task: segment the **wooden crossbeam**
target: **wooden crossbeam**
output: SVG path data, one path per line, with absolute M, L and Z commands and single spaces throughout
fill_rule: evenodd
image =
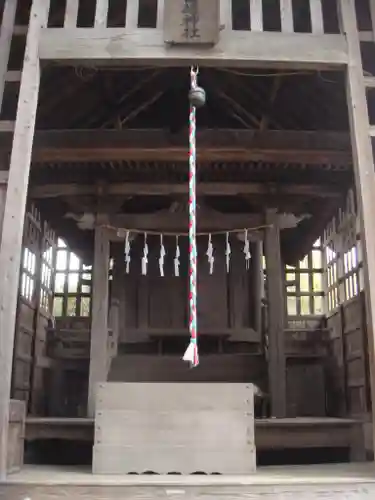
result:
M 345 36 L 327 34 L 319 36 L 297 33 L 293 34 L 238 31 L 231 31 L 230 37 L 223 37 L 215 47 L 209 50 L 205 47 L 175 47 L 165 44 L 163 30 L 145 28 L 128 31 L 123 28 L 109 28 L 97 27 L 92 29 L 82 28 L 65 29 L 57 28 L 50 28 L 43 30 L 42 37 L 39 48 L 39 54 L 42 60 L 51 60 L 85 64 L 91 63 L 133 65 L 142 59 L 142 64 L 149 64 L 166 67 L 177 66 L 184 67 L 194 62 L 200 66 L 243 67 L 257 67 L 261 61 L 263 67 L 268 66 L 275 68 L 318 69 L 343 66 L 347 63 L 347 49 Z
M 127 214 L 113 215 L 108 217 L 108 224 L 113 230 L 122 229 L 141 231 L 160 231 L 164 233 L 173 232 L 188 232 L 188 213 L 166 213 L 163 211 L 159 213 L 149 214 Z M 265 217 L 261 214 L 253 214 L 249 213 L 241 214 L 223 214 L 218 212 L 213 214 L 199 213 L 197 224 L 198 232 L 231 231 L 245 229 L 256 229 L 265 226 Z M 123 238 L 124 234 L 118 236 Z
M 200 182 L 197 187 L 198 195 L 205 196 L 227 196 L 248 195 L 279 196 L 302 196 L 322 198 L 337 198 L 342 196 L 342 189 L 339 185 L 331 186 L 319 184 L 284 184 L 245 182 L 247 183 L 221 182 Z M 186 194 L 186 183 L 147 183 L 121 182 L 107 185 L 104 189 L 107 196 L 169 196 Z M 96 196 L 99 190 L 95 184 L 90 185 L 84 184 L 67 183 L 63 184 L 47 184 L 30 186 L 29 191 L 30 198 L 35 199 L 44 199 L 68 196 Z
M 274 131 L 244 130 L 202 130 L 197 132 L 198 159 L 202 162 L 236 162 L 260 161 L 278 163 L 334 164 L 349 165 L 352 157 L 349 134 L 337 132 Z M 37 131 L 34 141 L 33 158 L 34 163 L 55 162 L 59 163 L 121 161 L 125 160 L 140 161 L 149 161 L 182 162 L 186 161 L 188 152 L 188 132 L 177 135 L 170 135 L 162 130 L 129 130 L 85 130 Z M 0 139 L 0 153 L 10 151 L 12 138 L 10 134 L 1 134 Z

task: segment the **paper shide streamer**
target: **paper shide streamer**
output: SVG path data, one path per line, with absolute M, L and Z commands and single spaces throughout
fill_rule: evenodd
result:
M 145 233 L 144 236 L 144 244 L 142 262 L 142 275 L 147 275 L 148 257 L 148 248 L 147 237 L 147 233 Z
M 211 275 L 213 274 L 214 260 L 214 250 L 212 242 L 212 236 L 213 235 L 209 234 L 208 241 L 208 247 L 206 253 L 208 259 L 209 267 L 209 274 Z
M 159 264 L 160 276 L 164 277 L 164 265 L 166 253 L 163 241 L 163 236 L 161 233 L 160 238 L 160 251 Z
M 180 237 L 176 236 L 176 249 L 174 261 L 174 268 L 175 276 L 178 277 L 179 275 L 180 257 L 179 238 Z
M 126 273 L 129 274 L 130 272 L 130 262 L 131 258 L 130 255 L 131 248 L 130 243 L 130 235 L 129 231 L 126 232 L 125 241 L 125 255 Z
M 245 256 L 245 266 L 247 270 L 249 269 L 250 265 L 251 254 L 250 251 L 250 244 L 248 236 L 248 231 L 246 228 L 244 238 L 244 245 L 243 252 Z
M 226 235 L 226 248 L 225 252 L 226 258 L 226 265 L 227 273 L 229 273 L 230 267 L 231 246 L 230 244 L 229 237 L 229 232 L 227 232 Z

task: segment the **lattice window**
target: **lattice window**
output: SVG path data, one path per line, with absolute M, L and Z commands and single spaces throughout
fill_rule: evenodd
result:
M 25 247 L 23 250 L 23 259 L 21 273 L 21 287 L 20 292 L 22 297 L 31 302 L 33 301 L 36 288 L 36 283 L 35 285 L 36 277 L 36 256 L 29 248 Z
M 355 198 L 353 190 L 350 190 L 347 197 L 345 210 L 340 210 L 338 216 L 334 218 L 328 226 L 324 234 L 325 263 L 326 308 L 328 313 L 335 310 L 338 306 L 355 297 L 363 287 L 362 251 L 361 244 L 358 217 L 356 213 Z
M 312 250 L 299 262 L 297 266 L 286 266 L 286 282 L 287 310 L 288 316 L 324 315 L 324 309 L 323 269 L 323 252 L 321 239 L 318 239 L 315 243 Z
M 46 222 L 42 223 L 40 214 L 37 208 L 32 205 L 28 211 L 25 218 L 22 259 L 20 273 L 20 296 L 25 300 L 32 304 L 35 308 L 40 308 L 47 313 L 52 313 L 53 280 L 56 244 L 55 243 L 55 233 L 51 230 Z
M 55 237 L 55 233 L 49 228 L 47 223 L 44 224 L 41 259 L 40 292 L 40 307 L 45 311 L 51 313 L 53 308 L 53 286 L 55 266 L 56 250 Z
M 31 303 L 33 303 L 36 298 L 37 286 L 39 267 L 40 238 L 41 230 L 41 224 L 40 215 L 37 209 L 32 205 L 30 209 L 27 213 L 25 220 L 23 242 L 23 252 L 20 273 L 20 291 L 21 297 Z
M 339 270 L 339 267 L 341 263 L 339 259 L 340 253 L 338 246 L 336 234 L 336 221 L 334 219 L 324 233 L 324 255 L 325 277 L 325 288 L 326 308 L 327 312 L 331 311 L 337 308 L 340 303 Z
M 77 255 L 70 251 L 64 241 L 59 238 L 56 261 L 56 270 L 54 292 L 54 316 L 89 316 L 91 305 L 91 290 L 92 270 L 91 266 L 85 266 L 81 260 Z

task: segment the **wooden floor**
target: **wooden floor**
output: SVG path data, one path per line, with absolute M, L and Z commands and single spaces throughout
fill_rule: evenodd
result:
M 0 498 L 6 500 L 23 500 L 27 498 L 34 500 L 86 500 L 165 499 L 177 500 L 199 498 L 203 500 L 255 499 L 284 500 L 370 500 L 375 498 L 375 467 L 373 463 L 359 464 L 280 467 L 269 467 L 259 468 L 256 474 L 249 476 L 103 476 L 91 474 L 89 469 L 48 467 L 44 466 L 26 466 L 22 472 L 9 476 L 7 483 L 0 486 Z

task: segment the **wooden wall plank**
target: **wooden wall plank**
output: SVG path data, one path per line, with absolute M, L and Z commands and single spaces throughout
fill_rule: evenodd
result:
M 164 0 L 157 0 L 157 15 L 156 28 L 161 30 L 163 29 L 164 17 Z
M 229 382 L 234 383 L 251 381 L 261 386 L 265 386 L 265 373 L 264 360 L 259 356 L 243 354 L 223 354 L 201 355 L 201 362 L 198 370 L 191 370 L 187 364 L 181 362 L 181 356 L 169 356 L 165 355 L 159 356 L 129 354 L 116 357 L 113 361 L 108 379 L 114 382 L 194 382 L 205 382 L 212 383 L 214 387 L 218 382 Z
M 250 0 L 250 27 L 251 31 L 259 32 L 263 31 L 263 0 Z
M 221 37 L 222 36 L 232 31 L 232 0 L 220 0 L 220 25 L 222 29 L 221 33 Z
M 94 262 L 93 271 L 92 300 L 92 309 L 91 332 L 90 355 L 89 383 L 88 406 L 88 416 L 93 417 L 95 413 L 95 405 L 97 384 L 107 380 L 107 352 L 108 328 L 109 268 L 109 243 L 107 231 L 101 227 L 96 227 L 95 232 Z
M 253 413 L 252 384 L 240 383 L 183 383 L 144 383 L 140 384 L 130 383 L 117 383 L 110 382 L 99 384 L 98 390 L 97 411 L 109 410 L 158 411 L 162 410 L 167 412 L 178 411 L 187 411 L 202 410 L 217 411 L 224 408 L 234 410 L 248 411 Z
M 107 25 L 108 13 L 109 4 L 109 0 L 93 0 L 96 1 L 96 6 L 94 24 L 95 27 L 106 27 Z
M 107 446 L 138 446 L 143 447 L 149 443 L 155 444 L 155 439 L 164 445 L 188 447 L 192 445 L 199 445 L 203 447 L 218 448 L 222 450 L 226 450 L 231 447 L 241 447 L 250 436 L 247 428 L 249 419 L 248 413 L 250 409 L 242 410 L 234 410 L 223 403 L 219 411 L 193 408 L 170 411 L 162 411 L 163 403 L 161 403 L 159 408 L 148 411 L 120 410 L 102 410 L 96 414 L 95 423 L 95 444 L 101 444 Z M 195 432 L 185 432 L 189 425 Z M 164 384 L 166 394 L 168 390 L 168 384 Z M 145 393 L 141 397 L 148 397 Z M 165 395 L 161 395 L 161 402 Z M 218 443 L 218 435 L 220 435 L 220 439 Z
M 293 11 L 292 0 L 280 0 L 281 27 L 283 33 L 293 33 L 294 31 Z
M 79 6 L 79 0 L 66 0 L 66 6 L 64 23 L 64 27 L 67 28 L 73 28 L 77 27 L 78 14 Z
M 324 34 L 323 14 L 322 7 L 322 0 L 310 0 L 311 25 L 313 34 L 320 35 Z
M 139 0 L 133 0 L 127 2 L 127 6 L 126 15 L 125 25 L 126 29 L 130 31 L 138 29 L 139 8 Z M 162 20 L 160 20 L 160 12 L 158 8 L 158 11 L 157 16 L 158 14 L 157 22 L 163 22 L 164 18 L 162 14 Z
M 47 23 L 49 8 L 49 3 L 44 0 L 33 0 L 24 59 L 13 145 L 11 157 L 6 204 L 3 225 L 3 236 L 0 251 L 0 318 L 0 364 L 2 368 L 2 373 L 0 385 L 0 480 L 4 480 L 6 475 L 7 443 L 9 408 L 14 339 L 18 293 L 22 242 L 28 183 L 40 80 L 40 65 L 38 55 L 40 29 Z
M 5 0 L 4 8 L 0 30 L 0 112 L 2 107 L 4 90 L 6 78 L 8 64 L 11 44 L 15 21 L 17 2 L 16 0 Z
M 373 223 L 373 215 L 375 211 L 375 180 L 374 161 L 371 140 L 369 136 L 369 121 L 358 31 L 356 20 L 355 2 L 351 0 L 338 0 L 339 10 L 342 31 L 346 34 L 348 49 L 349 63 L 347 69 L 347 98 L 349 113 L 353 152 L 354 169 L 358 203 L 361 215 L 361 233 L 363 237 L 365 280 L 366 312 L 369 350 L 372 401 L 375 401 L 375 286 L 375 233 Z M 375 412 L 372 412 L 373 436 L 375 450 Z
M 136 471 L 141 474 L 146 470 L 154 471 L 160 474 L 165 474 L 178 472 L 187 476 L 194 473 L 203 471 L 208 474 L 247 475 L 255 472 L 256 467 L 255 460 L 255 450 L 246 440 L 241 447 L 225 450 L 219 445 L 211 449 L 202 449 L 201 445 L 190 445 L 186 447 L 164 446 L 166 447 L 148 445 L 133 447 L 127 447 L 98 445 L 94 447 L 93 466 L 93 474 L 126 474 Z

